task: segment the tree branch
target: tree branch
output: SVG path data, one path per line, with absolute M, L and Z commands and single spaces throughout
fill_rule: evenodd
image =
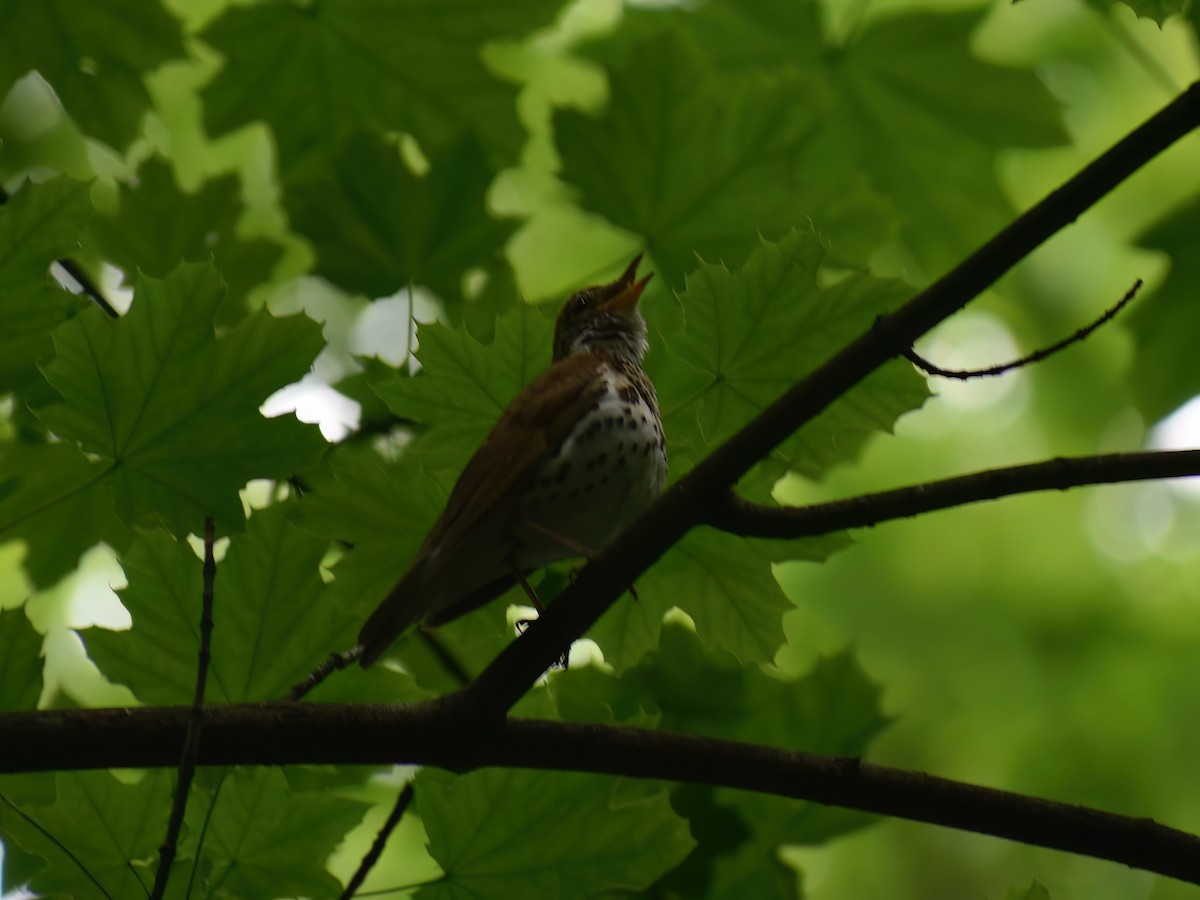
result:
M 963 380 L 996 376 L 1040 362 L 1075 344 L 1084 340 L 1099 328 L 1111 320 L 1134 299 L 1144 284 L 1140 277 L 1117 303 L 1110 307 L 1099 317 L 1069 336 L 1017 359 L 985 368 L 966 370 L 951 370 L 942 368 L 927 360 L 910 347 L 905 353 L 905 358 L 926 374 L 952 379 Z
M 458 771 L 494 766 L 597 773 L 730 787 L 940 825 L 1109 860 L 1200 885 L 1200 838 L 1153 822 L 886 767 L 855 759 L 837 758 L 719 739 L 620 726 L 507 719 L 484 742 L 464 743 L 466 724 L 444 702 L 437 700 L 410 705 L 298 704 L 287 702 L 206 707 L 205 738 L 197 759 L 201 765 L 392 764 L 398 762 L 438 766 Z M 174 766 L 185 740 L 190 712 L 184 707 L 41 711 L 0 714 L 0 730 L 6 737 L 0 772 Z
M 638 576 L 690 530 L 753 465 L 883 363 L 906 352 L 917 338 L 964 306 L 1051 236 L 1067 225 L 1152 158 L 1200 125 L 1200 87 L 1197 83 L 991 239 L 965 261 L 831 357 L 696 466 L 599 554 L 548 610 L 494 660 L 457 701 L 473 711 L 481 729 L 498 721 L 570 644 L 586 632 Z
M 776 507 L 748 502 L 730 490 L 706 512 L 705 524 L 744 537 L 794 539 L 854 528 L 871 527 L 879 523 L 935 511 L 1030 492 L 1067 489 L 1081 486 L 1200 475 L 1200 450 L 1186 450 L 1116 454 L 1054 459 L 1037 463 L 993 469 L 932 482 L 808 506 Z

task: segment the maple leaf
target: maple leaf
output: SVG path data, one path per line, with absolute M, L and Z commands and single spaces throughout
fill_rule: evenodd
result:
M 277 2 L 229 9 L 203 32 L 202 37 L 225 57 L 225 65 L 204 92 L 206 124 L 215 135 L 264 117 L 274 133 L 284 168 L 291 170 L 312 154 L 331 158 L 342 140 L 359 129 L 409 132 L 429 151 L 467 130 L 476 132 L 495 157 L 512 158 L 524 134 L 516 118 L 515 89 L 489 73 L 479 57 L 483 42 L 519 37 L 550 21 L 559 0 L 535 0 L 518 4 L 480 4 L 466 0 L 403 0 L 381 4 L 378 0 L 322 0 L 318 2 Z
M 282 254 L 282 248 L 262 239 L 247 240 L 237 237 L 236 224 L 243 211 L 237 175 L 226 175 L 205 182 L 197 192 L 181 191 L 167 162 L 157 157 L 143 162 L 133 183 L 120 185 L 120 210 L 114 215 L 97 215 L 90 224 L 89 235 L 101 255 L 126 273 L 127 281 L 134 282 L 137 271 L 158 278 L 166 277 L 181 261 L 214 263 L 229 290 L 219 318 L 233 322 L 241 317 L 246 292 L 266 279 Z
M 443 879 L 421 888 L 417 896 L 426 900 L 464 896 L 564 898 L 591 896 L 619 889 L 634 891 L 645 888 L 680 861 L 693 845 L 686 823 L 672 811 L 666 792 L 652 785 L 613 782 L 607 777 L 574 773 L 485 770 L 458 777 L 424 768 L 415 781 L 417 809 L 429 834 L 429 851 L 445 872 Z M 579 841 L 576 828 L 587 828 L 588 841 Z
M 77 236 L 92 214 L 88 184 L 59 178 L 44 184 L 27 184 L 0 208 L 0 332 L 0 391 L 17 387 L 26 389 L 25 382 L 35 374 L 33 363 L 48 360 L 53 350 L 49 332 L 86 306 L 84 302 L 59 286 L 50 275 L 50 265 L 77 247 Z
M 663 35 L 636 45 L 624 62 L 610 72 L 610 98 L 605 113 L 594 117 L 570 109 L 555 116 L 555 130 L 562 161 L 562 180 L 578 188 L 581 204 L 622 228 L 638 234 L 670 285 L 679 286 L 685 272 L 694 267 L 696 255 L 737 265 L 754 246 L 756 232 L 773 237 L 818 214 L 817 185 L 807 182 L 798 164 L 802 150 L 817 132 L 827 100 L 818 83 L 793 77 L 745 78 L 734 84 L 714 83 L 706 74 L 698 52 L 678 37 Z
M 325 445 L 316 429 L 289 417 L 267 420 L 258 407 L 272 392 L 302 376 L 322 344 L 319 326 L 302 316 L 278 319 L 261 310 L 218 339 L 213 333 L 213 318 L 223 295 L 218 274 L 211 266 L 184 264 L 163 280 L 141 278 L 130 311 L 120 320 L 110 320 L 97 309 L 88 310 L 54 332 L 56 358 L 42 370 L 64 401 L 38 410 L 38 416 L 58 437 L 75 442 L 105 463 L 104 477 L 113 494 L 119 514 L 130 525 L 157 519 L 178 536 L 199 531 L 206 515 L 215 515 L 222 530 L 239 529 L 244 518 L 237 492 L 250 478 L 286 477 L 316 461 Z
M 150 96 L 143 80 L 146 73 L 170 59 L 185 56 L 180 23 L 159 4 L 132 0 L 107 0 L 101 4 L 71 0 L 0 0 L 0 20 L 7 35 L 21 38 L 5 41 L 5 50 L 0 55 L 0 88 L 6 89 L 15 80 L 35 68 L 51 86 L 81 130 L 122 152 L 137 135 L 143 114 L 150 106 Z
M 514 225 L 494 218 L 485 209 L 485 193 L 494 176 L 475 140 L 464 139 L 431 155 L 429 172 L 418 177 L 403 162 L 397 148 L 374 136 L 356 135 L 350 139 L 329 168 L 298 181 L 288 193 L 288 207 L 295 229 L 311 241 L 317 256 L 316 272 L 343 288 L 373 297 L 388 296 L 409 285 L 428 286 L 449 303 L 462 300 L 462 280 L 468 269 L 493 266 Z

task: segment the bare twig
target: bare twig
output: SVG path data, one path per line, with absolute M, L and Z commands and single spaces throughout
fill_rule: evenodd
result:
M 774 507 L 749 502 L 730 491 L 708 509 L 705 524 L 740 536 L 789 539 L 820 535 L 844 529 L 870 527 L 883 522 L 1012 495 L 1048 490 L 1063 490 L 1081 486 L 1200 475 L 1200 450 L 1186 450 L 1116 454 L 1056 459 L 1030 464 L 989 470 L 907 487 L 808 506 Z
M 200 737 L 205 713 L 204 708 L 207 676 L 211 659 L 210 647 L 213 628 L 213 587 L 216 569 L 214 551 L 214 519 L 210 516 L 205 519 L 202 604 L 196 684 L 193 702 L 187 721 L 175 792 L 166 835 L 160 850 L 160 861 L 149 900 L 162 900 L 176 854 L 178 839 L 182 826 L 191 784 L 193 780 L 200 748 Z
M 331 653 L 324 662 L 310 673 L 304 680 L 293 686 L 284 699 L 290 702 L 297 702 L 314 689 L 334 672 L 342 669 L 358 660 L 362 653 L 362 645 L 356 645 L 345 651 Z
M 119 318 L 119 313 L 105 297 L 96 284 L 77 262 L 71 259 L 66 258 L 57 260 L 58 265 L 79 285 L 81 291 L 97 306 L 111 318 Z
M 400 792 L 388 817 L 378 833 L 371 847 L 364 856 L 358 868 L 340 896 L 338 900 L 351 900 L 364 882 L 368 874 L 378 861 L 391 835 L 400 822 L 415 796 L 413 785 L 410 781 Z
M 705 515 L 755 463 L 889 359 L 903 354 L 917 338 L 965 305 L 1052 235 L 1064 228 L 1153 157 L 1200 125 L 1200 85 L 1197 81 L 1182 95 L 1017 219 L 950 272 L 828 359 L 696 466 L 602 551 L 547 611 L 521 637 L 506 648 L 458 698 L 480 731 L 498 722 L 563 651 L 586 632 L 638 577 Z
M 398 797 L 391 813 L 377 834 L 372 846 L 364 856 L 357 870 L 339 900 L 351 899 L 378 861 L 391 835 L 399 824 L 405 811 L 413 800 L 414 790 L 411 782 L 404 786 Z M 417 628 L 416 635 L 460 687 L 469 683 L 470 677 L 464 668 L 443 643 L 432 633 L 422 628 Z
M 57 263 L 79 286 L 81 291 L 109 316 L 113 318 L 119 318 L 119 312 L 112 306 L 86 272 L 74 261 L 70 259 L 58 259 Z M 0 186 L 0 205 L 6 204 L 11 197 L 4 188 Z
M 370 872 L 378 862 L 387 843 L 414 798 L 414 788 L 410 781 L 401 791 L 389 816 L 377 834 L 371 846 L 339 899 L 350 900 L 361 886 Z M 452 678 L 462 687 L 470 681 L 467 672 L 438 638 L 424 629 L 417 629 L 416 634 Z
M 939 367 L 922 357 L 911 347 L 905 351 L 904 356 L 918 368 L 930 375 L 954 379 L 965 380 L 973 378 L 995 376 L 1041 361 L 1072 345 L 1085 339 L 1093 332 L 1116 316 L 1137 294 L 1143 285 L 1142 279 L 1138 279 L 1119 301 L 1088 325 L 1077 330 L 1074 334 L 1051 345 L 1013 361 L 982 369 L 966 370 L 950 370 Z
M 359 659 L 363 650 L 362 645 L 356 645 L 345 651 L 332 653 L 302 681 L 293 686 L 284 699 L 290 701 L 298 701 L 308 694 L 332 674 L 347 667 Z M 470 680 L 468 673 L 438 638 L 419 628 L 417 633 L 422 641 L 450 676 L 461 686 L 466 685 Z
M 383 764 L 406 762 L 463 771 L 489 766 L 589 772 L 727 787 L 845 807 L 975 832 L 1113 861 L 1200 885 L 1200 838 L 1143 818 L 1128 817 L 868 763 L 712 738 L 612 725 L 505 719 L 483 740 L 464 748 L 464 723 L 443 699 L 408 705 L 267 703 L 207 707 L 204 741 L 196 761 L 201 765 Z M 187 708 L 153 708 L 37 711 L 0 714 L 0 733 L 7 735 L 0 768 L 9 772 L 173 765 L 189 723 Z

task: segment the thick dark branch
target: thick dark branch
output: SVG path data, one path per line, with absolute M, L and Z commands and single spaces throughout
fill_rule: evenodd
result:
M 504 650 L 459 698 L 482 718 L 500 719 L 573 640 L 579 639 L 637 578 L 706 514 L 754 464 L 887 360 L 902 355 L 923 334 L 968 303 L 1052 235 L 1070 223 L 1148 161 L 1200 124 L 1200 81 L 1187 89 L 1181 96 L 1020 217 L 945 276 L 835 354 L 701 462 L 612 543 L 517 641 Z
M 958 380 L 997 376 L 1013 370 L 1038 363 L 1083 340 L 1112 319 L 1137 295 L 1144 283 L 1139 278 L 1120 300 L 1096 319 L 1067 337 L 1053 344 L 1015 360 L 985 368 L 966 370 L 951 370 L 942 368 L 925 359 L 910 347 L 904 354 L 907 359 L 926 374 Z
M 1025 465 L 995 469 L 907 487 L 808 506 L 794 507 L 774 507 L 752 503 L 729 491 L 707 511 L 706 524 L 740 536 L 790 539 L 819 535 L 845 529 L 869 527 L 883 522 L 949 508 L 1029 492 L 1067 489 L 1080 486 L 1200 475 L 1200 449 L 1103 455 L 1056 459 Z
M 1200 838 L 1153 822 L 876 765 L 856 759 L 837 758 L 702 737 L 626 727 L 514 719 L 503 721 L 485 742 L 464 743 L 469 727 L 446 704 L 435 701 L 412 705 L 329 705 L 280 703 L 208 707 L 199 763 L 206 765 L 376 764 L 408 763 L 434 765 L 460 771 L 491 766 L 590 772 L 729 787 L 900 817 L 1115 861 L 1194 883 L 1200 883 Z M 184 742 L 189 713 L 186 708 L 63 710 L 0 714 L 0 733 L 5 735 L 0 772 L 174 766 Z

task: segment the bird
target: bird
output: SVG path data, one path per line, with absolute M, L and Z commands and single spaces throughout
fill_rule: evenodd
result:
M 441 513 L 405 573 L 364 623 L 358 638 L 359 662 L 366 669 L 379 659 L 398 636 L 417 623 L 432 629 L 489 603 L 519 582 L 540 609 L 525 576 L 553 562 L 579 557 L 592 558 L 664 491 L 668 474 L 665 440 L 655 388 L 641 365 L 648 348 L 647 328 L 637 304 L 652 275 L 638 279 L 640 253 L 615 281 L 582 289 L 568 297 L 557 316 L 551 365 L 526 385 L 510 404 L 462 471 Z

